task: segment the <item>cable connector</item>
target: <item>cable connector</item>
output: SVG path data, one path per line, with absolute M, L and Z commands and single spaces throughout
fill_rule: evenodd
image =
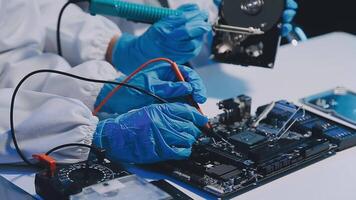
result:
M 53 157 L 43 154 L 35 154 L 31 156 L 40 162 L 39 163 L 45 166 L 49 171 L 49 175 L 52 177 L 53 177 L 56 169 L 56 161 Z

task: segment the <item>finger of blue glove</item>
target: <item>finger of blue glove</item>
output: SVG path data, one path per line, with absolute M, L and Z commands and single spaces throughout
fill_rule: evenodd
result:
M 185 27 L 187 31 L 187 35 L 188 35 L 187 39 L 195 38 L 200 37 L 208 32 L 212 31 L 211 24 L 210 24 L 205 21 L 203 21 L 199 19 L 196 19 L 192 20 L 187 23 L 186 23 Z M 183 38 L 180 39 L 184 39 L 184 36 Z
M 156 144 L 155 148 L 160 160 L 173 159 L 179 159 L 184 158 L 189 156 L 191 152 L 191 147 L 195 140 L 194 135 L 198 134 L 193 132 L 200 132 L 200 130 L 191 122 L 183 118 L 180 118 L 177 114 L 177 110 L 179 114 L 180 113 L 177 109 L 180 105 L 175 105 L 173 104 L 160 104 L 148 106 L 144 108 L 151 119 L 155 124 L 152 128 L 157 131 L 153 131 Z M 167 107 L 174 109 L 172 113 L 171 111 L 167 112 Z
M 162 111 L 166 113 L 169 116 L 177 116 L 190 121 L 196 125 L 201 127 L 205 125 L 208 121 L 208 118 L 200 113 L 199 112 L 197 109 L 186 104 L 180 103 L 170 103 L 168 104 L 164 104 L 162 105 L 163 107 Z
M 303 30 L 299 27 L 294 27 L 294 31 L 297 36 L 298 34 L 298 36 L 300 39 L 300 41 L 306 41 L 308 39 L 306 35 Z
M 196 138 L 198 138 L 201 134 L 202 133 L 200 129 L 197 127 L 191 122 L 190 121 L 188 122 L 176 121 L 178 122 L 177 124 L 181 127 L 177 130 L 180 130 L 184 135 L 189 134 L 189 137 L 192 136 L 194 140 L 189 140 L 192 142 L 191 145 L 195 142 Z
M 193 91 L 193 89 L 190 83 L 184 82 L 179 82 L 165 81 L 159 80 L 157 81 L 153 81 L 157 83 L 150 83 L 150 89 L 149 87 L 150 92 L 151 92 L 163 98 L 169 99 L 174 98 L 190 95 Z
M 290 23 L 293 19 L 296 14 L 296 11 L 291 9 L 286 9 L 283 13 L 283 22 L 286 23 Z
M 183 12 L 177 15 L 171 15 L 162 19 L 162 20 L 155 24 L 170 26 L 174 26 L 173 27 L 183 24 L 187 23 L 187 22 L 196 18 L 200 19 L 203 21 L 207 21 L 209 16 L 207 12 L 203 11 L 200 11 L 198 6 L 195 4 L 186 4 L 177 9 L 179 10 L 182 10 Z
M 172 127 L 168 130 L 161 130 L 161 132 L 165 134 L 162 134 L 162 135 L 167 145 L 171 147 L 188 148 L 190 148 L 196 140 L 195 140 L 194 136 L 188 133 L 180 131 L 179 129 L 174 129 L 173 126 Z M 166 124 L 166 126 L 170 126 L 169 124 Z M 178 127 L 176 126 L 174 126 L 176 128 Z M 165 128 L 166 129 L 168 127 L 165 127 Z M 195 127 L 194 124 L 193 127 Z M 192 129 L 192 127 L 189 128 Z M 187 130 L 190 131 L 192 130 Z
M 184 159 L 188 158 L 191 154 L 192 151 L 191 148 L 181 148 L 173 147 L 172 149 L 175 153 L 175 154 L 179 156 L 180 157 L 176 157 L 174 158 L 175 160 Z
M 164 57 L 168 58 L 174 61 L 179 64 L 183 64 L 189 62 L 189 60 L 193 58 L 200 53 L 200 52 L 202 48 L 202 42 L 198 42 L 200 43 L 196 48 L 191 50 L 192 51 L 180 51 L 180 49 L 169 47 L 169 49 L 165 49 L 164 54 L 165 54 Z M 170 43 L 169 45 L 174 45 L 174 43 Z M 189 41 L 186 43 L 190 43 Z
M 285 24 L 283 24 L 282 27 L 282 32 L 281 34 L 284 38 L 286 36 L 292 31 L 293 27 L 291 24 L 287 23 Z
M 189 145 L 192 145 L 196 138 L 198 138 L 201 134 L 201 130 L 197 127 L 194 124 L 194 123 L 188 120 L 178 116 L 174 115 L 175 116 L 170 116 L 171 123 L 173 128 L 178 131 L 180 136 L 187 138 L 193 138 L 189 141 L 193 142 Z
M 211 26 L 206 20 L 206 16 L 203 12 L 199 12 L 194 15 L 194 16 L 190 18 L 186 18 L 181 16 L 173 16 L 163 21 L 156 25 L 155 25 L 158 30 L 164 34 L 162 36 L 171 40 L 190 40 L 195 38 L 200 37 L 206 33 L 211 31 Z
M 209 14 L 205 11 L 198 10 L 196 11 L 188 12 L 184 13 L 181 17 L 183 17 L 186 21 L 187 22 L 194 21 L 192 20 L 197 20 L 207 22 L 209 18 Z
M 172 29 L 167 31 L 166 32 L 167 37 L 172 38 L 176 40 L 190 40 L 195 38 L 200 37 L 206 33 L 211 31 L 211 26 L 208 22 L 204 21 L 204 16 L 203 18 L 201 13 L 194 18 L 190 20 L 186 21 L 186 23 L 179 25 L 181 26 L 176 26 Z
M 164 98 L 176 98 L 183 97 L 188 95 L 192 95 L 194 100 L 199 103 L 204 103 L 206 100 L 206 89 L 204 84 L 202 80 L 199 75 L 195 71 L 188 67 L 179 64 L 179 68 L 186 82 L 177 82 L 177 77 L 170 65 L 164 64 L 159 64 L 141 72 L 135 80 L 139 78 L 143 79 L 139 82 L 145 82 L 149 87 L 148 89 L 152 92 Z
M 194 53 L 194 51 L 202 46 L 204 36 L 202 35 L 203 36 L 190 40 L 186 40 L 182 41 L 180 40 L 178 41 L 170 39 L 170 40 L 169 44 L 168 41 L 169 39 L 167 37 L 167 42 L 163 42 L 158 46 L 165 48 L 163 49 L 168 49 L 165 51 L 171 53 L 169 54 L 178 55 L 189 54 Z
M 192 94 L 193 98 L 196 102 L 201 104 L 206 102 L 207 98 L 207 91 L 205 86 L 201 78 L 196 71 L 195 71 L 188 67 L 180 65 L 179 68 L 182 74 L 188 83 L 189 82 L 192 86 L 192 90 L 193 88 Z
M 175 160 L 184 159 L 190 156 L 191 152 L 191 146 L 187 147 L 181 147 L 171 146 L 167 145 L 163 135 L 157 134 L 159 135 L 156 135 L 157 140 L 156 138 L 157 143 L 155 147 L 155 151 L 154 152 L 156 153 L 157 157 L 153 162 L 155 162 L 165 160 Z
M 295 0 L 286 0 L 286 7 L 285 5 L 286 9 L 294 9 L 294 10 L 298 9 L 298 5 Z
M 199 4 L 193 3 L 187 3 L 185 4 L 184 4 L 180 6 L 179 6 L 177 10 L 183 11 L 183 13 L 194 12 L 199 11 L 200 9 L 198 5 Z
M 199 11 L 199 6 L 197 4 L 193 3 L 186 3 L 188 4 L 184 4 L 178 7 L 178 10 L 180 10 L 184 12 L 197 11 Z

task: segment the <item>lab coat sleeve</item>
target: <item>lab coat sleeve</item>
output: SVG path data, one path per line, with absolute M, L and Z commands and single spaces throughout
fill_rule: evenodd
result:
M 26 46 L 31 46 L 39 49 L 43 48 L 45 32 L 42 26 L 38 7 L 33 0 L 0 0 L 0 53 L 7 52 L 14 49 Z
M 97 83 L 84 81 L 68 77 L 61 75 L 56 75 L 52 76 L 46 81 L 42 90 L 44 92 L 77 99 L 81 100 L 89 109 L 94 110 L 94 105 L 98 95 L 103 85 L 102 83 Z M 116 71 L 109 63 L 102 61 L 90 61 L 77 66 L 73 68 L 68 71 L 72 74 L 85 77 L 87 78 L 103 80 L 112 80 L 123 75 L 122 73 Z
M 84 77 L 88 78 L 106 80 L 113 80 L 121 76 L 123 73 L 117 72 L 108 62 L 96 60 L 86 62 L 72 68 L 64 59 L 57 55 L 47 53 L 43 54 L 37 52 L 36 48 L 30 46 L 13 50 L 6 53 L 0 54 L 0 88 L 15 88 L 22 78 L 31 72 L 42 69 L 49 69 L 62 71 Z M 61 75 L 46 73 L 41 73 L 33 76 L 26 80 L 21 89 L 54 94 L 77 99 L 83 102 L 89 109 L 93 110 L 94 104 L 103 84 L 83 81 Z
M 76 143 L 91 144 L 91 143 L 98 121 L 97 117 L 93 116 L 88 108 L 80 101 L 73 99 L 50 94 L 24 90 L 20 90 L 16 98 L 15 104 L 14 117 L 16 138 L 20 147 L 27 158 L 31 159 L 32 154 L 44 153 L 56 146 L 69 143 Z M 22 161 L 18 155 L 12 141 L 9 124 L 10 100 L 14 90 L 9 88 L 7 89 L 0 89 L 0 157 L 0 164 L 7 163 L 21 163 Z M 88 155 L 89 150 L 83 147 L 74 147 L 60 150 L 52 155 L 57 161 L 67 163 L 86 159 Z
M 60 36 L 61 34 L 61 41 L 63 56 L 73 66 L 89 60 L 104 60 L 109 42 L 114 35 L 122 35 L 117 25 L 112 22 L 108 19 L 99 15 L 93 16 L 85 12 L 75 4 L 72 4 L 67 7 L 62 16 L 61 29 Z M 36 0 L 39 4 L 40 12 L 46 31 L 45 48 L 45 52 L 53 52 L 57 53 L 56 37 L 57 21 L 60 10 L 67 0 Z

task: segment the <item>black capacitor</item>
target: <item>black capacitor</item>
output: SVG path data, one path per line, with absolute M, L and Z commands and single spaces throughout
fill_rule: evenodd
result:
M 243 95 L 238 96 L 238 97 L 225 100 L 218 103 L 219 110 L 220 109 L 224 111 L 224 113 L 219 116 L 219 121 L 224 124 L 232 124 L 236 122 L 240 122 L 244 119 L 250 117 L 251 107 L 251 103 L 252 101 L 250 97 Z

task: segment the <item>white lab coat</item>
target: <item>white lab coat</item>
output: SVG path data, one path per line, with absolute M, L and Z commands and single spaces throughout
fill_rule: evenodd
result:
M 83 12 L 75 5 L 71 5 L 65 13 L 62 23 L 62 44 L 65 59 L 50 52 L 56 52 L 55 45 L 55 27 L 59 9 L 64 1 L 22 0 L 0 0 L 0 133 L 0 163 L 17 163 L 22 161 L 15 151 L 9 130 L 10 99 L 14 88 L 22 77 L 32 71 L 40 69 L 55 69 L 91 78 L 111 80 L 121 75 L 108 63 L 103 61 L 109 40 L 115 33 L 119 35 L 120 31 L 115 24 L 103 17 L 97 16 L 91 16 Z M 14 114 L 15 122 L 15 128 L 19 145 L 29 159 L 33 153 L 43 153 L 56 146 L 68 143 L 85 143 L 90 144 L 98 122 L 98 118 L 91 114 L 94 103 L 102 85 L 80 81 L 59 75 L 47 74 L 40 74 L 29 79 L 19 91 L 16 101 Z M 63 150 L 53 155 L 61 162 L 71 162 L 84 159 L 88 156 L 88 149 L 75 147 Z

